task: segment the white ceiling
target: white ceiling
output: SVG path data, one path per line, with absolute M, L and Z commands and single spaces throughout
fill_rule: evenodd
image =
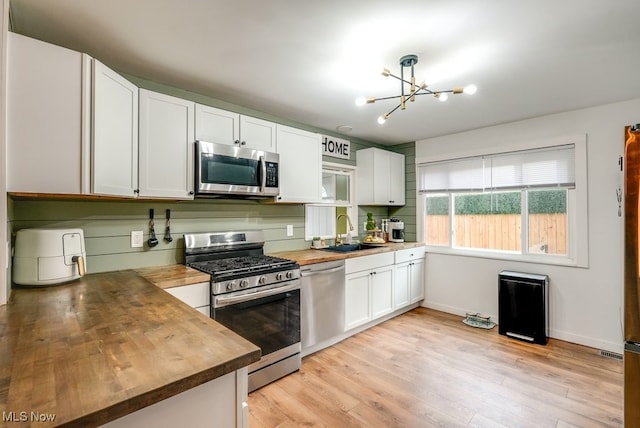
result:
M 202 94 L 318 128 L 337 136 L 336 126 L 349 125 L 353 131 L 342 135 L 385 144 L 395 144 L 553 113 L 640 97 L 640 26 L 637 0 L 395 0 L 332 0 L 312 1 L 290 0 L 102 0 L 11 0 L 11 20 L 16 32 L 91 54 L 115 70 Z M 400 82 L 380 75 L 382 66 L 399 75 L 399 57 L 417 53 L 416 80 L 424 80 L 435 90 L 473 83 L 479 88 L 476 95 L 456 95 L 443 104 L 429 96 L 421 96 L 404 111 L 397 110 L 384 125 L 378 125 L 376 118 L 397 105 L 393 100 L 357 107 L 353 101 L 360 96 L 387 96 L 400 94 Z

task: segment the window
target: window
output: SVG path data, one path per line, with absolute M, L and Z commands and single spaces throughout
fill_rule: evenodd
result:
M 305 209 L 305 240 L 309 241 L 316 236 L 326 239 L 336 238 L 336 218 L 341 214 L 347 214 L 352 221 L 354 229 L 351 233 L 353 237 L 357 235 L 357 211 L 351 200 L 354 193 L 354 185 L 355 167 L 347 165 L 330 163 L 323 163 L 323 188 L 322 193 L 324 201 L 320 204 L 306 204 Z M 338 225 L 338 233 L 342 234 L 346 233 L 348 224 L 343 217 Z
M 422 206 L 419 210 L 422 221 L 425 241 L 427 245 L 447 251 L 477 252 L 530 257 L 541 257 L 570 259 L 577 242 L 575 223 L 584 223 L 576 218 L 576 149 L 574 143 L 555 146 L 424 163 L 418 164 L 418 177 Z M 579 148 L 581 156 L 585 154 L 584 146 Z

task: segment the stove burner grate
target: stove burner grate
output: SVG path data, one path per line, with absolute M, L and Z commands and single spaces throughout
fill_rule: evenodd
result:
M 262 256 L 255 256 L 233 257 L 192 263 L 190 267 L 215 275 L 222 275 L 261 272 L 277 270 L 289 266 L 294 266 L 295 262 L 285 259 L 264 255 Z

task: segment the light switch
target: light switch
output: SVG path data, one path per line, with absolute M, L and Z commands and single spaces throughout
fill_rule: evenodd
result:
M 293 225 L 287 225 L 287 236 L 289 237 L 293 236 Z

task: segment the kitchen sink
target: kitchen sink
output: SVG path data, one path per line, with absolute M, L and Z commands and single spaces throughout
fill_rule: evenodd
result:
M 359 243 L 355 243 L 353 244 L 344 244 L 336 246 L 331 246 L 323 248 L 324 250 L 336 252 L 348 252 L 366 249 L 366 248 L 362 246 L 363 245 Z

